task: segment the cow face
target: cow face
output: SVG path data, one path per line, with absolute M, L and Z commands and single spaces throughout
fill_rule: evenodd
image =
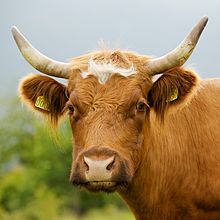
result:
M 70 92 L 70 96 L 65 108 L 68 111 L 75 142 L 74 146 L 73 161 L 70 179 L 74 184 L 82 185 L 91 190 L 98 190 L 111 191 L 115 189 L 119 186 L 125 186 L 131 181 L 141 159 L 141 151 L 143 143 L 143 126 L 149 113 L 149 107 L 146 96 L 146 86 L 140 84 L 134 77 L 126 78 L 119 75 L 114 75 L 106 84 L 101 85 L 95 76 L 91 76 L 85 79 L 79 79 L 74 84 L 74 89 Z

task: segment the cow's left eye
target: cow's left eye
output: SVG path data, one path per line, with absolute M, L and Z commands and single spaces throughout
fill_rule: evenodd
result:
M 145 111 L 147 106 L 145 102 L 141 101 L 142 102 L 138 102 L 136 106 L 136 110 L 139 112 L 144 112 Z

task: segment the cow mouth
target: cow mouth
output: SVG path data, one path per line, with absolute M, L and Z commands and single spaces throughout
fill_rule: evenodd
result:
M 91 186 L 98 187 L 112 187 L 116 186 L 116 182 L 100 181 L 102 182 L 98 181 L 94 181 L 86 183 Z
M 123 182 L 107 181 L 89 181 L 91 182 L 78 183 L 74 183 L 72 184 L 77 185 L 83 187 L 84 187 L 88 190 L 92 192 L 97 192 L 101 191 L 111 193 L 109 192 L 113 192 L 120 188 L 127 188 L 125 187 L 129 184 L 127 182 Z

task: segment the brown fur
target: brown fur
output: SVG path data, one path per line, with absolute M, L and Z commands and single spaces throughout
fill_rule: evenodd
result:
M 121 194 L 131 207 L 136 214 L 137 219 L 204 219 L 215 220 L 220 219 L 220 156 L 220 106 L 219 102 L 220 86 L 220 80 L 212 80 L 208 81 L 203 81 L 198 85 L 196 93 L 189 103 L 178 111 L 167 115 L 164 119 L 163 126 L 159 123 L 154 112 L 150 115 L 151 129 L 146 128 L 145 133 L 145 143 L 142 152 L 144 160 L 139 171 L 133 179 L 132 187 L 126 191 L 122 191 Z
M 50 78 L 41 76 L 32 76 L 23 80 L 20 87 L 22 99 L 45 115 L 50 115 L 52 121 L 56 121 L 63 114 L 63 110 L 72 107 L 75 111 L 70 111 L 69 115 L 75 141 L 74 146 L 73 161 L 70 180 L 78 185 L 85 184 L 83 156 L 85 155 L 103 159 L 115 154 L 115 168 L 113 174 L 112 181 L 118 180 L 119 185 L 114 188 L 96 188 L 84 185 L 90 190 L 99 190 L 108 191 L 117 190 L 127 203 L 138 220 L 148 219 L 153 220 L 190 220 L 220 220 L 220 87 L 220 80 L 214 80 L 200 81 L 194 72 L 181 68 L 175 68 L 166 72 L 154 83 L 145 71 L 144 64 L 149 59 L 130 52 L 114 51 L 101 51 L 73 59 L 74 66 L 67 88 L 69 95 L 68 102 L 66 95 L 66 88 L 61 84 Z M 92 75 L 84 79 L 80 76 L 80 71 L 87 71 L 89 58 L 99 61 L 110 61 L 125 69 L 132 64 L 136 66 L 138 74 L 126 77 L 115 74 L 103 85 L 99 84 L 97 78 Z M 52 111 L 48 112 L 34 107 L 35 99 L 40 95 L 45 96 Z M 178 98 L 170 103 L 169 99 L 173 88 L 177 88 L 179 93 Z M 138 103 L 145 103 L 145 108 L 139 111 L 137 107 Z M 163 119 L 163 125 L 159 119 Z

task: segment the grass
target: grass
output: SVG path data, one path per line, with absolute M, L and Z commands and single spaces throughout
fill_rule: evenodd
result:
M 20 211 L 8 214 L 1 215 L 1 209 L 0 212 L 0 219 L 3 220 L 33 220 L 31 219 L 38 220 L 87 220 L 122 220 L 120 219 L 127 220 L 135 220 L 134 216 L 133 215 L 130 211 L 123 208 L 124 209 L 119 209 L 112 205 L 110 205 L 102 209 L 93 209 L 84 215 L 80 217 L 77 216 L 72 213 L 65 213 L 62 215 L 57 215 L 52 217 L 47 216 L 47 214 L 40 213 L 41 214 L 37 217 L 29 219 L 27 219 L 26 214 Z M 35 210 L 37 211 L 39 212 L 39 210 Z
M 77 217 L 72 215 L 68 215 L 60 219 L 61 220 L 104 220 L 102 219 L 109 220 L 116 220 L 120 219 L 127 220 L 135 220 L 135 219 L 132 213 L 129 211 L 125 209 L 122 209 L 120 210 L 114 206 L 109 205 L 103 209 L 94 209 L 90 211 L 85 215 L 81 217 Z

